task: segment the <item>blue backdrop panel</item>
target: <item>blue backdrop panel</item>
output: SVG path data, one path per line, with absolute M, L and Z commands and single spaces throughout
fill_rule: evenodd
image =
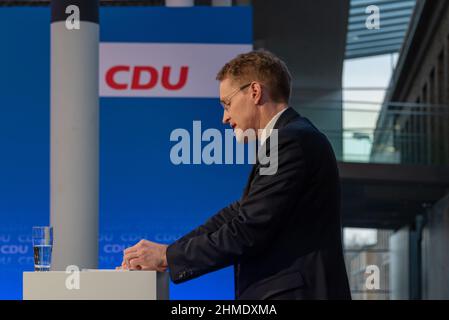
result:
M 172 129 L 185 128 L 192 133 L 192 121 L 201 119 L 203 131 L 208 128 L 226 129 L 221 123 L 222 111 L 217 99 L 153 98 L 101 98 L 100 103 L 100 244 L 99 268 L 111 268 L 120 264 L 123 249 L 143 238 L 169 244 L 204 221 L 222 207 L 239 198 L 243 189 L 249 169 L 248 165 L 173 165 L 170 160 L 170 149 L 175 143 L 169 140 Z M 0 81 L 0 299 L 20 299 L 22 295 L 22 271 L 33 269 L 30 231 L 32 225 L 45 225 L 49 223 L 49 123 L 50 13 L 48 8 L 0 7 L 0 68 L 2 75 Z M 225 8 L 196 7 L 192 8 L 108 7 L 101 9 L 101 41 L 110 42 L 220 43 L 252 43 L 251 10 L 245 7 Z M 233 272 L 231 267 L 179 285 L 171 284 L 170 298 L 175 299 L 233 299 Z

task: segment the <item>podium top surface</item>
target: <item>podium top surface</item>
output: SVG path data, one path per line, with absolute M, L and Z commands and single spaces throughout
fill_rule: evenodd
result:
M 126 300 L 130 299 L 145 300 L 168 299 L 168 273 L 162 273 L 154 271 L 135 271 L 107 269 L 102 270 L 90 269 L 75 272 L 65 271 L 29 272 L 23 272 L 23 300 L 45 300 L 49 299 L 54 300 L 78 299 L 89 300 Z

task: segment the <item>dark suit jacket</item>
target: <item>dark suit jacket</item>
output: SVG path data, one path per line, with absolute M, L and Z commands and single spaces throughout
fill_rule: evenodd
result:
M 278 169 L 274 175 L 261 175 L 259 170 L 262 165 L 258 162 L 254 165 L 242 198 L 238 201 L 221 210 L 202 225 L 167 247 L 167 259 L 171 279 L 176 284 L 234 264 L 235 278 L 235 299 L 351 299 L 342 250 L 340 204 L 340 185 L 336 160 L 329 141 L 312 123 L 289 107 L 278 119 L 274 127 L 278 130 Z M 270 138 L 266 143 L 269 151 Z

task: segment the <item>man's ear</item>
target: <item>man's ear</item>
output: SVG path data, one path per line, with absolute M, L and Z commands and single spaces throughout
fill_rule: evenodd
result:
M 261 104 L 263 92 L 262 91 L 262 86 L 257 82 L 253 82 L 251 85 L 251 91 L 252 89 L 251 95 L 256 105 L 262 104 L 262 102 Z

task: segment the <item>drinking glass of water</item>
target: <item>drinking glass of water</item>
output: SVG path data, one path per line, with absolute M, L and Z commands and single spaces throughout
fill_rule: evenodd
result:
M 34 267 L 35 271 L 49 271 L 51 264 L 51 258 L 53 239 L 53 228 L 49 226 L 35 226 L 32 230 L 32 236 L 34 256 Z

